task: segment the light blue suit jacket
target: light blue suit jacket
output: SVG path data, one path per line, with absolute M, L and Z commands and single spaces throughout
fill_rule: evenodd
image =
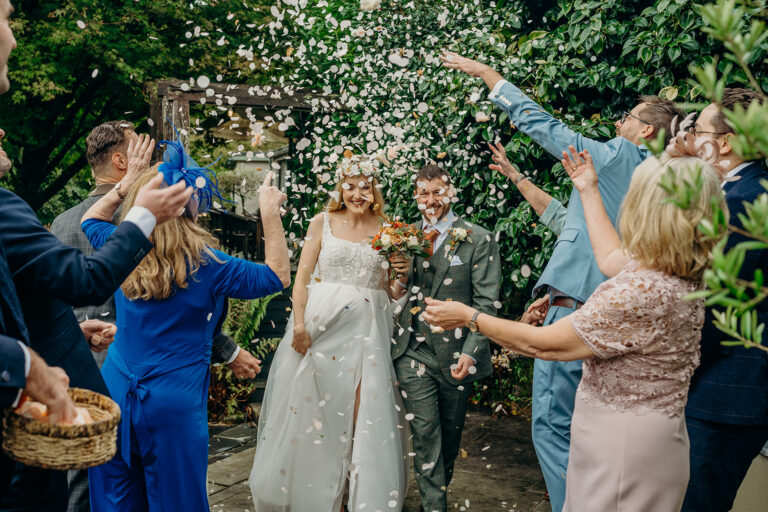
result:
M 599 188 L 604 205 L 612 223 L 616 225 L 620 206 L 627 191 L 634 170 L 649 154 L 647 148 L 638 146 L 623 137 L 616 137 L 606 142 L 598 142 L 577 133 L 545 111 L 516 87 L 505 81 L 501 81 L 490 94 L 491 101 L 504 110 L 515 127 L 528 135 L 558 160 L 562 158 L 562 152 L 572 145 L 579 151 L 586 149 L 592 156 L 599 179 Z M 608 278 L 600 272 L 596 263 L 589 238 L 579 193 L 574 189 L 570 197 L 564 223 L 560 232 L 551 258 L 535 287 L 534 292 L 543 286 L 551 286 L 581 302 L 585 302 L 599 284 Z M 545 224 L 556 223 L 558 211 L 562 208 L 559 202 L 553 201 L 541 217 Z M 556 224 L 553 229 L 558 232 Z

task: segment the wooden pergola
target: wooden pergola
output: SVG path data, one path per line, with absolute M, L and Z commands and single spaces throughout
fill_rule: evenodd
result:
M 173 140 L 175 136 L 174 125 L 178 131 L 180 139 L 185 148 L 189 149 L 190 119 L 190 104 L 211 104 L 221 107 L 251 107 L 254 114 L 264 116 L 279 110 L 289 109 L 297 125 L 304 125 L 309 112 L 340 111 L 346 110 L 336 96 L 322 95 L 311 91 L 265 86 L 251 86 L 243 84 L 211 83 L 202 88 L 197 81 L 193 82 L 174 79 L 165 79 L 147 83 L 145 89 L 150 99 L 150 135 L 156 140 Z M 264 261 L 263 232 L 259 215 L 254 217 L 237 215 L 222 209 L 213 209 L 203 221 L 229 252 L 258 261 Z M 295 157 L 295 141 L 289 137 L 289 162 Z
M 250 86 L 243 84 L 211 83 L 206 87 L 200 87 L 197 82 L 193 83 L 176 79 L 166 79 L 148 83 L 145 88 L 150 98 L 150 134 L 156 140 L 171 139 L 175 136 L 171 122 L 179 130 L 183 144 L 187 147 L 190 124 L 190 103 L 213 103 L 220 106 L 246 106 L 266 114 L 283 109 L 289 109 L 300 117 L 311 111 L 337 111 L 345 109 L 336 96 L 318 94 L 311 91 L 265 86 Z

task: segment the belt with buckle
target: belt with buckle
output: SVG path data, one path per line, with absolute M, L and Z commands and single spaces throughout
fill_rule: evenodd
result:
M 552 300 L 551 305 L 575 310 L 579 309 L 583 305 L 584 304 L 570 297 L 559 296 L 561 297 L 556 297 Z

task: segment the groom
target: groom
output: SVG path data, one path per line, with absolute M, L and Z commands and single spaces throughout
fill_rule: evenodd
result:
M 391 259 L 393 269 L 400 274 L 394 285 L 399 291 L 394 298 L 408 296 L 396 322 L 391 353 L 407 412 L 414 417 L 410 421 L 413 444 L 415 471 L 423 509 L 427 512 L 445 512 L 447 508 L 446 490 L 452 478 L 454 462 L 458 453 L 468 400 L 473 388 L 472 382 L 490 375 L 492 371 L 488 338 L 468 329 L 436 333 L 422 319 L 426 298 L 460 301 L 488 314 L 495 314 L 494 302 L 498 299 L 500 275 L 499 249 L 492 234 L 479 226 L 460 219 L 450 209 L 452 190 L 448 171 L 435 165 L 427 165 L 419 170 L 416 177 L 416 199 L 423 217 L 422 228 L 432 243 L 432 254 L 429 258 L 417 257 L 412 261 L 397 256 Z

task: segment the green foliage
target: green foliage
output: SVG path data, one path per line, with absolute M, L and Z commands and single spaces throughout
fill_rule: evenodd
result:
M 493 370 L 492 376 L 474 383 L 474 392 L 470 400 L 475 404 L 491 409 L 494 413 L 509 415 L 530 415 L 533 360 L 529 358 L 517 358 L 508 351 L 498 348 L 493 350 L 492 360 Z
M 281 293 L 278 293 L 258 299 L 251 300 L 229 299 L 229 312 L 227 318 L 222 326 L 222 330 L 230 335 L 238 345 L 246 349 L 250 347 L 250 342 L 257 337 L 258 330 L 261 323 L 267 312 L 267 308 L 270 301 Z
M 209 422 L 240 422 L 249 417 L 248 400 L 254 388 L 249 382 L 237 379 L 229 368 L 225 366 L 213 366 L 211 370 L 208 404 L 207 403 L 208 418 Z
M 485 86 L 476 79 L 443 69 L 436 57 L 442 49 L 449 49 L 491 65 L 574 130 L 593 138 L 608 139 L 614 135 L 613 124 L 623 111 L 635 105 L 639 94 L 659 94 L 688 104 L 698 100 L 704 88 L 690 82 L 689 64 L 708 65 L 727 83 L 750 81 L 743 68 L 711 58 L 718 43 L 702 32 L 702 19 L 695 6 L 687 0 L 659 0 L 655 2 L 568 0 L 540 4 L 521 0 L 436 2 L 383 0 L 381 10 L 359 13 L 358 4 L 336 0 L 311 5 L 294 0 L 278 4 L 280 27 L 264 30 L 254 45 L 263 48 L 262 61 L 286 83 L 335 95 L 347 104 L 347 112 L 321 113 L 302 118 L 291 132 L 304 148 L 289 166 L 293 173 L 290 200 L 294 207 L 287 227 L 296 240 L 306 231 L 307 221 L 325 204 L 335 164 L 345 150 L 364 154 L 401 146 L 407 165 L 393 167 L 383 180 L 389 214 L 413 222 L 419 215 L 413 200 L 413 172 L 427 162 L 437 162 L 450 170 L 458 190 L 455 213 L 497 232 L 503 260 L 501 289 L 502 315 L 519 316 L 550 255 L 556 237 L 538 222 L 538 218 L 512 185 L 486 167 L 491 162 L 486 143 L 501 139 L 512 162 L 536 184 L 565 203 L 571 188 L 561 164 L 511 125 L 505 114 L 489 103 Z M 765 55 L 766 40 L 752 39 L 752 60 Z M 738 14 L 745 24 L 754 13 L 746 9 Z M 514 360 L 509 374 L 513 376 L 521 360 Z M 293 116 L 286 112 L 277 122 Z
M 257 359 L 264 360 L 268 354 L 276 349 L 280 339 L 262 339 L 256 341 L 255 347 L 251 345 L 251 341 L 255 338 L 262 320 L 266 314 L 268 304 L 277 294 L 258 299 L 248 300 L 230 299 L 228 316 L 221 329 L 230 335 L 242 349 L 251 351 Z M 225 365 L 212 367 L 209 390 L 208 411 L 208 420 L 213 422 L 232 421 L 240 421 L 249 416 L 248 400 L 255 387 L 250 381 L 237 379 Z
M 0 107 L 4 113 L 3 126 L 7 132 L 4 147 L 13 161 L 14 168 L 1 184 L 14 190 L 39 211 L 42 222 L 50 222 L 54 216 L 84 198 L 92 184 L 85 156 L 85 137 L 95 125 L 108 120 L 129 119 L 145 130 L 148 108 L 143 84 L 154 79 L 173 77 L 184 79 L 204 75 L 220 80 L 258 82 L 264 79 L 259 68 L 254 69 L 231 57 L 238 47 L 248 44 L 257 33 L 256 22 L 269 17 L 270 0 L 219 0 L 215 2 L 189 2 L 185 0 L 164 0 L 116 2 L 106 0 L 17 0 L 11 24 L 18 42 L 9 62 L 10 92 L 0 97 Z

